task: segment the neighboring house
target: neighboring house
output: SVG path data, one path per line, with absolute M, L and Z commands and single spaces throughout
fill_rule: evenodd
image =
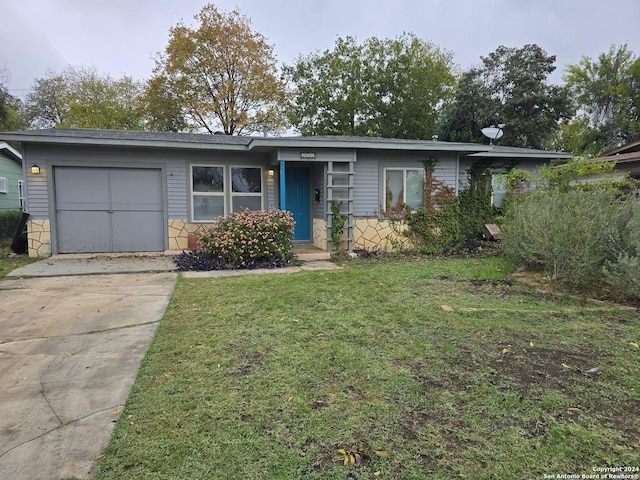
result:
M 23 181 L 24 180 L 21 154 L 13 148 L 4 142 L 0 142 L 0 211 L 15 210 L 22 210 L 25 202 L 24 196 Z
M 311 243 L 323 249 L 330 249 L 331 198 L 343 201 L 343 212 L 348 215 L 347 248 L 389 248 L 390 227 L 381 212 L 396 201 L 418 209 L 422 200 L 423 161 L 430 158 L 438 159 L 435 176 L 458 192 L 466 184 L 468 168 L 476 161 L 517 161 L 519 168 L 530 169 L 557 158 L 568 159 L 570 154 L 476 144 L 349 137 L 240 137 L 236 136 L 81 129 L 50 129 L 0 133 L 1 138 L 22 142 L 27 175 L 27 197 L 29 253 L 32 257 L 63 253 L 186 250 L 190 233 L 224 215 L 244 209 L 282 209 L 292 211 L 296 223 L 294 240 Z M 32 166 L 40 167 L 38 175 L 31 172 Z
M 615 170 L 622 173 L 628 174 L 633 178 L 640 179 L 640 140 L 639 140 L 608 151 L 602 154 L 600 157 L 593 159 L 593 161 L 613 161 L 616 163 Z

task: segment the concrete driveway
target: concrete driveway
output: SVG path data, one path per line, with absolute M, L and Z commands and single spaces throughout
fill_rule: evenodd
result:
M 0 281 L 0 479 L 37 479 L 88 478 L 107 445 L 144 355 L 167 305 L 176 280 L 176 273 L 163 272 L 46 277 L 4 280 Z

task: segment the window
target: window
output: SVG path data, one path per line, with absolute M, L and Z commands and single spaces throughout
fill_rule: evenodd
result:
M 0 178 L 0 193 L 8 193 L 8 185 L 7 178 L 1 177 Z
M 502 174 L 492 174 L 491 181 L 491 202 L 492 206 L 498 207 L 502 207 L 507 194 L 506 185 L 506 175 Z
M 224 215 L 234 212 L 239 212 L 247 208 L 251 210 L 261 210 L 263 206 L 262 167 L 236 167 L 193 165 L 191 169 L 192 217 L 193 222 L 211 222 Z
M 261 168 L 238 167 L 231 167 L 232 193 L 231 192 L 232 201 L 232 212 L 239 212 L 247 208 L 251 210 L 262 210 L 262 172 Z
M 24 184 L 23 180 L 18 180 L 18 188 L 19 202 L 19 206 L 22 211 L 24 211 L 26 207 L 26 202 L 24 192 Z
M 412 210 L 416 210 L 423 207 L 424 169 L 398 168 L 388 168 L 384 170 L 385 178 L 385 210 L 389 212 L 401 212 L 407 206 Z
M 225 185 L 224 178 L 224 166 L 192 166 L 192 217 L 194 221 L 212 221 L 225 214 L 225 202 L 224 189 Z

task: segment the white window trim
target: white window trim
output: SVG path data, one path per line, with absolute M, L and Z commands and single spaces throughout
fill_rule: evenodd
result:
M 0 193 L 7 194 L 8 192 L 8 182 L 7 178 L 3 177 L 0 177 Z
M 402 191 L 403 197 L 402 202 L 406 207 L 407 175 L 407 171 L 421 171 L 424 179 L 424 168 L 416 167 L 385 167 L 383 170 L 383 207 L 385 211 L 387 208 L 387 171 L 403 171 L 402 184 Z
M 227 197 L 226 193 L 228 182 L 225 165 L 221 164 L 191 164 L 189 167 L 190 202 L 190 217 L 192 222 L 197 223 L 214 223 L 217 219 L 199 220 L 195 219 L 195 209 L 194 195 L 202 196 L 223 197 L 223 210 L 226 214 L 228 210 Z M 194 191 L 193 180 L 193 167 L 215 167 L 223 169 L 223 192 L 198 192 Z
M 233 202 L 234 197 L 248 197 L 246 196 L 260 197 L 260 207 L 263 211 L 265 207 L 267 182 L 265 180 L 265 171 L 264 167 L 260 165 L 240 164 L 215 164 L 195 163 L 189 165 L 189 197 L 190 221 L 199 224 L 214 223 L 219 218 L 203 220 L 196 219 L 194 209 L 195 204 L 194 199 L 195 195 L 202 196 L 223 197 L 223 206 L 224 215 L 232 214 Z M 193 167 L 214 167 L 223 168 L 223 178 L 224 183 L 222 192 L 195 192 L 193 186 Z M 232 173 L 234 168 L 251 168 L 260 170 L 260 184 L 261 190 L 259 193 L 251 192 L 233 192 L 233 186 Z

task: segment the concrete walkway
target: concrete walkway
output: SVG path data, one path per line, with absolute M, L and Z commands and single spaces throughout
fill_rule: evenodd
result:
M 8 274 L 6 278 L 37 277 L 52 277 L 76 275 L 91 275 L 121 273 L 169 272 L 177 270 L 172 255 L 116 254 L 89 255 L 85 254 L 72 255 L 64 254 L 50 257 L 14 270 Z M 322 257 L 317 258 L 312 254 L 298 256 L 307 261 L 300 266 L 271 269 L 237 270 L 227 270 L 196 272 L 181 272 L 187 278 L 220 277 L 255 274 L 253 275 L 284 273 L 290 273 L 313 270 L 329 270 L 342 268 Z

